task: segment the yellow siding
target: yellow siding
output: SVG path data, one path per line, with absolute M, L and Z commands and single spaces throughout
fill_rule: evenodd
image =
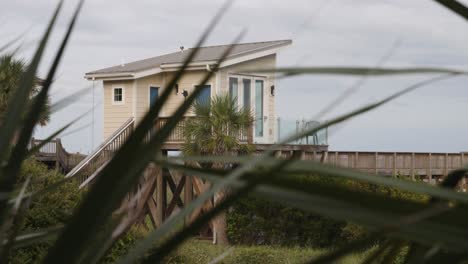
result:
M 159 87 L 159 94 L 161 94 L 163 90 L 163 86 L 165 85 L 163 75 L 159 74 L 153 75 L 142 78 L 136 80 L 137 93 L 136 118 L 137 123 L 141 119 L 149 109 L 149 87 L 154 86 Z
M 107 138 L 126 121 L 133 116 L 133 81 L 105 81 L 103 85 L 104 89 L 104 100 L 103 104 L 104 120 L 104 125 L 103 130 L 105 139 Z M 124 104 L 113 104 L 113 100 L 112 96 L 114 87 L 123 87 Z
M 184 97 L 182 94 L 183 90 L 188 90 L 189 95 L 193 92 L 194 86 L 201 82 L 207 72 L 202 70 L 198 71 L 190 71 L 184 74 L 178 83 L 180 93 L 176 94 L 174 88 L 167 102 L 162 110 L 161 116 L 166 117 L 172 115 L 175 111 L 184 101 Z M 149 85 L 159 85 L 159 95 L 161 95 L 166 88 L 167 83 L 173 78 L 175 72 L 167 72 L 156 75 L 154 75 L 139 79 L 137 82 L 138 92 L 137 91 L 138 96 L 137 117 L 141 118 L 149 108 Z M 211 85 L 212 90 L 211 94 L 214 95 L 216 90 L 216 78 L 214 77 L 207 82 Z

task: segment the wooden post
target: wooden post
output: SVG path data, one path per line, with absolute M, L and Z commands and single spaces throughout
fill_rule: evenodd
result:
M 414 182 L 415 180 L 415 170 L 414 172 L 415 168 L 415 154 L 414 151 L 411 155 L 411 178 Z
M 378 172 L 378 152 L 375 152 L 375 165 L 374 172 L 377 176 Z
M 358 164 L 359 164 L 358 162 L 359 156 L 358 152 L 355 152 L 354 159 L 354 168 L 357 169 L 358 169 Z
M 461 169 L 464 165 L 464 154 L 465 153 L 461 152 L 460 161 L 460 167 Z M 465 192 L 466 192 L 465 186 L 466 184 L 466 179 L 467 178 L 463 177 L 462 182 L 462 191 Z
M 327 163 L 328 159 L 328 151 L 323 151 L 322 154 L 321 161 L 319 162 L 323 163 Z
M 156 214 L 157 220 L 156 218 L 157 226 L 160 226 L 163 222 L 165 218 L 165 212 L 167 204 L 167 182 L 165 172 L 165 168 L 159 168 L 160 170 L 160 174 L 159 172 L 157 176 L 156 195 L 156 210 L 157 208 Z M 163 151 L 163 156 L 167 156 L 167 151 Z
M 60 161 L 59 153 L 58 148 L 59 150 L 59 139 L 55 139 L 54 142 L 55 140 L 55 168 L 58 172 L 60 169 L 60 164 L 59 159 Z
M 427 176 L 429 184 L 432 184 L 432 156 L 430 152 L 428 155 L 428 161 Z
M 445 178 L 448 174 L 448 153 L 445 154 L 444 163 L 444 171 L 443 175 Z
M 339 166 L 338 157 L 338 151 L 335 151 L 335 166 Z
M 193 197 L 193 180 L 191 175 L 186 175 L 184 190 L 184 206 L 186 206 L 192 201 Z M 186 225 L 188 224 L 190 220 L 190 216 L 187 216 L 185 220 Z
M 396 161 L 397 155 L 395 151 L 393 154 L 393 161 L 392 172 L 392 176 L 395 177 L 396 177 Z
M 276 150 L 274 153 L 274 157 L 277 158 L 281 158 L 282 157 L 282 153 L 281 150 Z

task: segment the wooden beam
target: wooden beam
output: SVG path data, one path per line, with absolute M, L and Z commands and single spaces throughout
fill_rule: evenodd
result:
M 429 184 L 432 184 L 432 157 L 431 153 L 428 153 L 428 164 L 427 173 L 427 177 Z
M 375 152 L 375 158 L 374 156 L 375 165 L 374 172 L 377 176 L 378 172 L 378 157 L 379 153 L 377 152 Z
M 444 164 L 444 172 L 443 174 L 445 174 L 442 176 L 446 177 L 448 174 L 448 153 L 445 153 Z
M 156 204 L 157 208 L 156 215 L 156 222 L 157 226 L 161 225 L 165 219 L 166 202 L 167 196 L 167 183 L 166 178 L 163 174 L 162 172 L 157 175 L 156 196 Z
M 170 202 L 168 207 L 167 207 L 166 212 L 165 214 L 169 217 L 175 207 L 179 202 L 177 201 L 180 201 L 180 196 L 184 186 L 185 185 L 186 177 L 187 176 L 183 175 L 178 184 L 174 192 L 173 191 L 173 196 Z M 181 202 L 182 203 L 181 208 L 183 205 L 183 203 Z
M 187 206 L 193 199 L 193 177 L 191 176 L 186 176 L 185 180 L 184 195 L 184 205 Z M 190 220 L 190 217 L 186 217 L 185 221 L 187 225 Z
M 154 199 L 154 197 L 150 196 L 146 203 L 146 204 L 148 208 L 148 212 L 150 216 L 150 219 L 154 226 L 154 228 L 156 228 L 158 227 L 157 218 L 157 208 L 156 203 Z
M 328 159 L 328 151 L 323 151 L 322 154 L 322 156 L 320 160 L 321 163 L 327 163 Z
M 359 153 L 357 152 L 355 152 L 354 157 L 354 168 L 357 169 L 358 169 L 359 161 L 358 163 L 359 157 Z
M 163 169 L 166 180 L 170 189 L 173 194 L 176 192 L 177 188 L 177 187 L 174 181 L 174 177 L 171 174 L 169 170 L 165 169 Z M 178 206 L 182 207 L 183 206 L 183 202 L 180 197 L 177 197 L 176 201 Z

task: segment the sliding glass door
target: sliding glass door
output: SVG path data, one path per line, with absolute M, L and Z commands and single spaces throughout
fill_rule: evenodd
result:
M 265 78 L 261 77 L 248 76 L 244 75 L 231 75 L 228 79 L 229 86 L 228 88 L 228 92 L 231 98 L 237 97 L 239 107 L 249 111 L 252 115 L 254 120 L 253 129 L 253 139 L 255 143 L 266 143 L 266 132 L 265 128 L 268 112 L 268 107 L 264 97 L 265 93 Z

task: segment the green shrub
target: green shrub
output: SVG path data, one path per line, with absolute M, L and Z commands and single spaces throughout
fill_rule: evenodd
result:
M 228 233 L 230 241 L 236 244 L 259 245 L 303 246 L 322 247 L 327 247 L 334 244 L 339 237 L 341 228 L 345 225 L 345 223 L 329 219 L 310 213 L 305 212 L 298 209 L 287 207 L 260 199 L 250 198 L 243 198 L 234 205 L 229 212 L 228 217 Z
M 21 231 L 31 231 L 55 226 L 66 223 L 71 214 L 82 198 L 83 192 L 78 190 L 78 184 L 73 180 L 62 185 L 54 191 L 49 192 L 45 195 L 40 195 L 32 200 L 24 220 Z M 30 192 L 39 191 L 63 179 L 64 176 L 55 170 L 50 170 L 43 164 L 31 159 L 24 163 L 18 185 L 21 185 L 28 177 L 32 177 L 28 190 Z M 124 255 L 134 245 L 137 240 L 142 238 L 147 233 L 142 228 L 133 227 L 109 249 L 106 255 L 103 259 L 104 263 L 114 262 L 120 257 Z M 49 241 L 20 249 L 14 251 L 10 258 L 10 263 L 14 264 L 33 263 L 40 263 L 53 241 Z
M 53 227 L 64 224 L 71 215 L 74 209 L 81 200 L 82 194 L 78 189 L 78 184 L 73 181 L 69 181 L 56 189 L 44 195 L 40 195 L 31 200 L 30 204 L 20 228 L 21 232 L 33 231 L 45 228 Z M 23 164 L 19 179 L 18 186 L 21 186 L 28 177 L 30 177 L 30 183 L 27 189 L 28 192 L 34 192 L 42 190 L 47 187 L 62 180 L 65 177 L 56 170 L 50 170 L 43 164 L 32 159 L 28 159 Z M 51 244 L 47 242 L 42 243 L 20 249 L 14 251 L 10 257 L 10 263 L 39 263 L 46 253 Z
M 364 237 L 368 234 L 366 228 L 353 223 L 333 220 L 318 215 L 264 200 L 248 197 L 240 200 L 231 207 L 228 216 L 228 235 L 231 242 L 235 244 L 258 245 L 303 246 L 318 248 L 336 247 Z M 303 182 L 336 185 L 357 191 L 378 194 L 396 199 L 419 201 L 428 200 L 427 196 L 407 192 L 387 187 L 333 177 L 323 177 L 304 175 L 297 175 L 296 179 L 299 183 Z

